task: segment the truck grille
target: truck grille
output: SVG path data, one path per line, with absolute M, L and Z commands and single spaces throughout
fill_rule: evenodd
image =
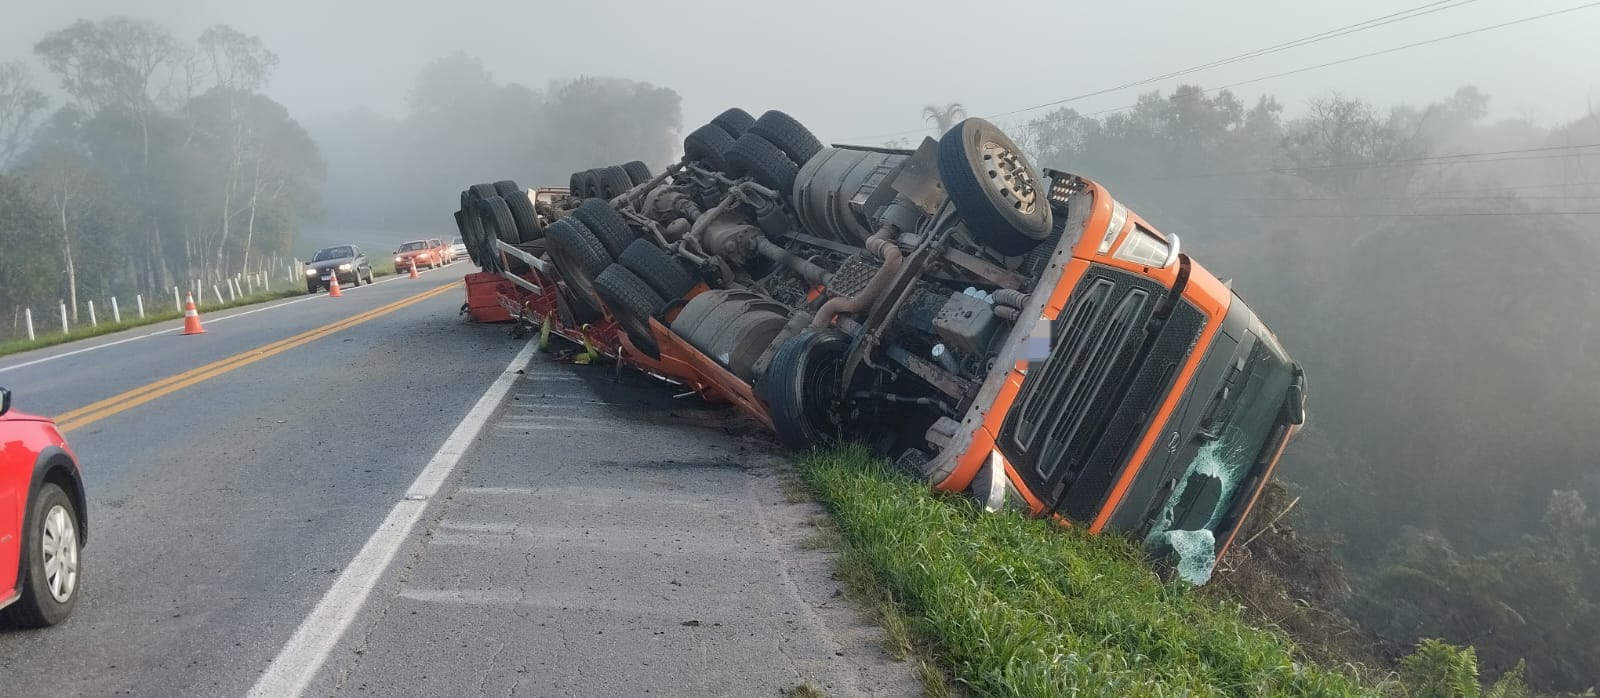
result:
M 1054 323 L 1051 356 L 1027 377 L 1015 407 L 1002 426 L 999 441 L 1003 452 L 1037 495 L 1051 502 L 1066 488 L 1071 517 L 1087 518 L 1104 495 L 1119 463 L 1143 421 L 1140 417 L 1162 395 L 1174 372 L 1163 368 L 1172 357 L 1174 344 L 1181 361 L 1198 330 L 1187 328 L 1200 313 L 1186 304 L 1180 304 L 1145 360 L 1140 362 L 1141 349 L 1147 345 L 1146 324 L 1167 290 L 1152 280 L 1105 267 L 1094 267 L 1078 285 L 1069 304 Z

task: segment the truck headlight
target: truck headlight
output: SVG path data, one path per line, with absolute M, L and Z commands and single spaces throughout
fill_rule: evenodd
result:
M 1098 248 L 1099 254 L 1104 254 L 1110 251 L 1112 245 L 1127 223 L 1128 210 L 1121 202 L 1113 201 L 1113 207 L 1108 224 Z
M 351 264 L 345 263 L 347 264 L 340 264 L 338 268 L 342 271 L 349 271 L 353 268 Z
M 1175 235 L 1165 241 L 1140 225 L 1136 225 L 1114 254 L 1114 258 L 1133 262 L 1151 267 L 1164 268 L 1176 260 L 1178 241 Z
M 307 276 L 314 276 L 319 272 L 315 269 L 309 268 L 304 271 Z

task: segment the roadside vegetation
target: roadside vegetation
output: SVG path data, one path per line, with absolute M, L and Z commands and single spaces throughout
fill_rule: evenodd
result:
M 126 319 L 120 322 L 102 322 L 96 325 L 80 325 L 65 333 L 38 333 L 36 340 L 30 341 L 25 338 L 0 342 L 0 356 L 77 341 L 184 317 L 182 313 L 172 309 L 147 313 L 145 317 Z M 272 291 L 260 292 L 219 304 L 206 305 L 197 303 L 201 312 L 206 313 L 304 295 L 306 291 L 302 286 Z
M 1481 694 L 1473 651 L 1429 640 L 1392 673 L 1371 674 L 1353 666 L 1329 667 L 1311 661 L 1286 633 L 1253 622 L 1239 602 L 1160 577 L 1133 544 L 1118 536 L 1098 536 L 1009 513 L 985 514 L 965 498 L 937 494 L 855 447 L 810 454 L 799 465 L 804 482 L 833 515 L 843 580 L 856 592 L 885 602 L 873 612 L 917 648 L 894 652 L 902 657 L 924 651 L 957 684 L 979 695 L 1015 696 L 1106 695 L 1247 695 L 1504 696 L 1527 695 L 1519 673 L 1510 674 Z

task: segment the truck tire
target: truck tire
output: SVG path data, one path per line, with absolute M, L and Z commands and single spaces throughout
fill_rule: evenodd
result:
M 650 181 L 653 177 L 647 165 L 641 161 L 636 160 L 625 163 L 620 166 L 625 172 L 634 186 L 644 184 Z
M 650 330 L 649 318 L 662 310 L 666 305 L 666 301 L 635 274 L 620 264 L 611 264 L 595 278 L 595 289 L 600 298 L 636 347 L 654 357 L 659 357 L 659 349 Z
M 1031 249 L 1048 236 L 1052 226 L 1052 212 L 1047 200 L 1047 190 L 1038 172 L 1027 160 L 1021 149 L 996 126 L 982 119 L 974 117 L 963 120 L 941 137 L 938 148 L 938 172 L 950 200 L 979 241 L 1006 255 L 1020 255 Z
M 695 279 L 667 252 L 644 238 L 637 238 L 618 256 L 617 261 L 640 278 L 664 299 L 669 301 L 681 298 L 696 284 Z
M 766 112 L 749 128 L 749 132 L 764 137 L 775 145 L 799 165 L 803 165 L 822 149 L 822 144 L 809 130 L 792 117 L 781 111 L 771 110 Z
M 619 257 L 637 237 L 622 218 L 606 199 L 594 198 L 585 201 L 573 211 L 572 217 L 576 217 L 593 236 L 601 242 L 605 249 L 612 258 Z
M 493 183 L 496 194 L 509 200 L 513 194 L 525 192 L 513 180 L 502 180 Z
M 598 298 L 594 286 L 594 280 L 612 261 L 603 246 L 583 224 L 571 216 L 556 222 L 546 232 L 546 242 L 548 254 L 572 293 L 575 310 L 582 309 L 593 313 L 598 312 Z
M 505 200 L 498 196 L 492 196 L 482 200 L 479 205 L 480 217 L 484 224 L 485 232 L 493 237 L 512 245 L 521 243 L 515 221 Z
M 504 197 L 518 232 L 519 242 L 526 243 L 539 239 L 543 236 L 543 228 L 526 191 L 514 191 L 509 197 Z
M 478 264 L 478 257 L 474 238 L 469 230 L 463 210 L 458 209 L 453 214 L 458 231 L 463 243 L 467 249 L 470 261 L 474 264 Z
M 711 120 L 711 123 L 726 131 L 730 136 L 736 139 L 744 134 L 757 120 L 743 109 L 735 107 L 726 110 Z
M 692 161 L 699 161 L 708 168 L 720 171 L 726 168 L 725 154 L 734 146 L 734 138 L 718 126 L 707 124 L 690 133 L 685 139 L 684 144 L 685 158 Z
M 584 172 L 580 171 L 571 174 L 569 178 L 569 193 L 573 196 L 578 197 L 582 197 L 582 193 L 587 185 L 587 180 Z
M 468 191 L 470 200 L 480 201 L 499 194 L 495 189 L 493 184 L 488 183 L 472 184 Z
M 608 200 L 621 196 L 631 189 L 633 184 L 629 175 L 621 166 L 611 166 L 598 170 L 600 181 L 600 197 Z
M 781 196 L 788 197 L 792 191 L 799 166 L 776 145 L 765 138 L 752 132 L 741 135 L 726 157 L 728 174 L 735 177 L 750 176 L 762 185 L 776 190 Z
M 785 341 L 775 354 L 757 388 L 758 394 L 768 407 L 777 437 L 789 448 L 799 450 L 841 439 L 846 433 L 843 398 L 839 385 L 844 359 L 850 345 L 850 339 L 837 329 L 804 332 Z

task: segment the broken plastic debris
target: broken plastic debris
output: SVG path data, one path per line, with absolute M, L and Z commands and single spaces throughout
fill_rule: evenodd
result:
M 1215 542 L 1212 531 L 1204 529 L 1194 531 L 1178 530 L 1166 532 L 1166 541 L 1179 556 L 1178 573 L 1181 578 L 1194 585 L 1202 585 L 1208 581 L 1212 573 L 1215 560 Z

